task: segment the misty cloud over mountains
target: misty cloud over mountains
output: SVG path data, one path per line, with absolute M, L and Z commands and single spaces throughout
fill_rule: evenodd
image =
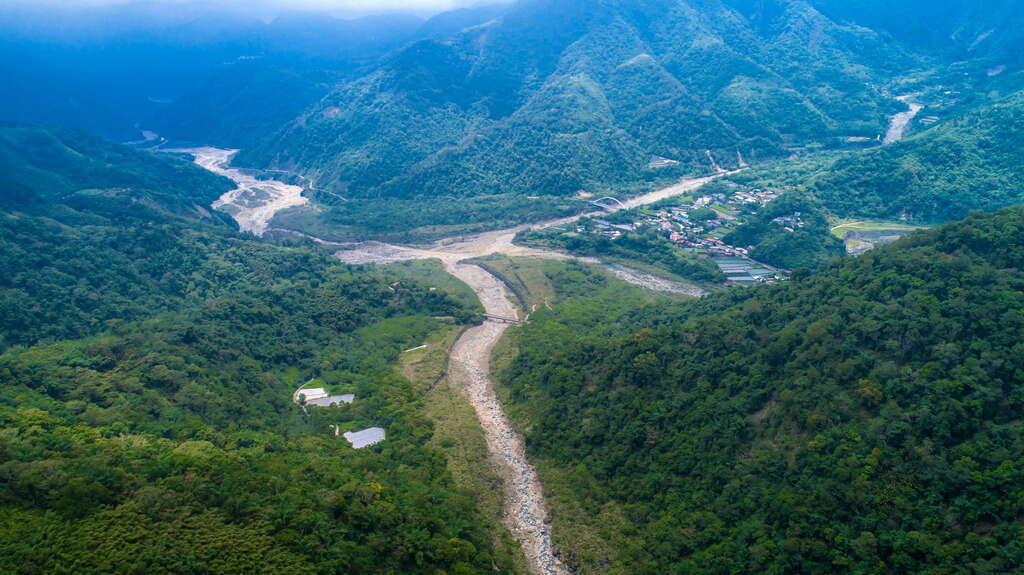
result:
M 195 11 L 242 11 L 269 17 L 281 12 L 296 11 L 327 11 L 341 16 L 391 12 L 402 12 L 426 14 L 465 7 L 502 3 L 502 0 L 294 0 L 44 0 L 38 1 L 14 0 L 7 6 L 21 9 L 44 8 L 49 11 L 73 11 L 84 8 L 173 5 L 177 8 L 185 7 Z

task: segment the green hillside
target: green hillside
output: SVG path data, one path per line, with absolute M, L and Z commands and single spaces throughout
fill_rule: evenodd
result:
M 751 185 L 791 185 L 805 190 L 815 197 L 834 215 L 841 218 L 904 219 L 919 223 L 942 223 L 965 216 L 970 210 L 993 210 L 1024 202 L 1024 186 L 1021 179 L 1024 164 L 1024 92 L 1016 92 L 991 104 L 974 107 L 894 145 L 854 153 L 813 156 L 794 162 L 784 162 L 736 176 L 734 180 Z
M 989 0 L 985 2 L 964 2 L 957 0 L 861 0 L 854 2 L 839 0 L 812 0 L 812 4 L 828 16 L 841 21 L 851 21 L 889 34 L 910 45 L 939 53 L 951 59 L 973 61 L 979 66 L 1006 65 L 1018 69 L 1024 64 L 1024 34 L 1020 25 L 1024 20 L 1024 7 L 1015 0 Z
M 942 124 L 894 146 L 855 155 L 825 167 L 808 187 L 839 216 L 905 217 L 914 221 L 927 222 L 946 221 L 963 217 L 970 210 L 994 210 L 1024 201 L 1024 183 L 1021 178 L 1024 167 L 1024 93 L 1018 93 L 998 103 L 976 110 Z
M 749 162 L 789 156 L 795 148 L 837 146 L 850 136 L 873 138 L 884 130 L 886 115 L 901 107 L 878 89 L 895 69 L 912 61 L 868 29 L 831 22 L 804 2 L 783 2 L 770 14 L 746 15 L 719 1 L 531 0 L 517 3 L 501 17 L 444 40 L 423 40 L 393 54 L 363 77 L 341 85 L 286 129 L 237 157 L 241 164 L 298 170 L 314 180 L 318 200 L 348 214 L 360 202 L 489 196 L 529 196 L 543 202 L 573 196 L 578 190 L 628 192 L 648 188 L 655 182 L 713 170 L 708 151 L 725 169 Z M 655 155 L 679 162 L 667 168 L 648 167 Z M 488 217 L 487 210 L 467 215 L 475 222 Z
M 1024 2 L 1017 0 L 551 0 L 396 2 L 382 15 L 376 2 L 12 1 L 0 10 L 0 309 L 0 575 L 522 575 L 540 569 L 546 575 L 1024 575 Z M 255 184 L 241 203 L 274 219 L 259 239 L 211 206 L 236 184 L 197 166 L 187 154 L 144 150 L 185 148 L 184 142 L 229 148 L 241 174 L 301 184 L 307 204 L 274 212 L 288 201 Z M 669 184 L 679 184 L 637 207 L 621 200 Z M 391 261 L 389 265 L 344 265 L 333 251 L 350 248 L 353 261 Z M 348 434 L 362 430 L 378 438 L 362 446 Z M 438 259 L 395 262 L 413 253 Z M 317 387 L 334 397 L 317 406 Z
M 565 303 L 535 313 L 513 340 L 520 353 L 502 378 L 553 503 L 555 536 L 580 573 L 809 573 L 1013 573 L 1023 562 L 1024 429 L 1020 417 L 1024 392 L 1024 209 L 1014 208 L 924 232 L 785 284 L 722 293 L 697 303 L 638 306 L 627 297 L 575 296 L 564 290 Z
M 135 201 L 139 188 L 156 197 L 177 198 L 191 182 L 189 201 L 201 201 L 223 183 L 184 163 L 109 145 L 86 149 L 47 130 L 20 130 L 16 135 L 33 144 L 12 146 L 34 162 L 16 177 L 37 177 L 15 205 L 0 206 L 0 414 L 0 572 L 16 574 L 201 573 L 382 573 L 517 573 L 516 548 L 492 536 L 498 519 L 484 516 L 473 493 L 457 487 L 424 406 L 426 386 L 397 375 L 399 352 L 477 318 L 478 308 L 411 279 L 408 270 L 379 271 L 345 266 L 311 247 L 278 247 Z M 304 411 L 292 402 L 292 392 L 313 379 L 336 393 L 355 393 L 353 405 Z M 357 451 L 334 433 L 385 428 L 386 441 Z M 99 201 L 78 202 L 79 186 L 140 186 Z
M 140 151 L 112 143 L 82 130 L 59 127 L 28 126 L 0 123 L 0 207 L 46 211 L 63 204 L 84 205 L 105 203 L 125 211 L 147 209 L 214 222 L 224 222 L 229 219 L 210 210 L 210 204 L 234 186 L 230 180 L 214 175 L 194 165 L 186 159 Z

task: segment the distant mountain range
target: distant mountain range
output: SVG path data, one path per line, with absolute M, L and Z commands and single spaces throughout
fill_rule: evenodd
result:
M 0 119 L 33 123 L 56 123 L 79 126 L 119 141 L 140 139 L 139 124 L 170 137 L 227 145 L 243 145 L 291 120 L 326 94 L 335 83 L 411 40 L 446 33 L 489 15 L 495 8 L 462 9 L 428 21 L 414 16 L 393 15 L 344 20 L 313 12 L 286 12 L 267 22 L 251 16 L 192 4 L 174 7 L 161 3 L 127 3 L 100 7 L 29 10 L 18 6 L 0 7 L 0 72 L 9 84 L 0 97 Z
M 1024 29 L 1020 25 L 1024 19 L 1024 5 L 1015 0 L 987 0 L 983 2 L 972 2 L 960 0 L 861 0 L 853 2 L 844 0 L 813 0 L 813 4 L 823 13 L 836 20 L 851 22 L 890 34 L 898 40 L 910 46 L 933 51 L 949 59 L 1019 67 L 1024 63 Z
M 644 0 L 640 1 L 524 0 L 497 18 L 450 36 L 419 41 L 389 55 L 368 73 L 342 84 L 272 138 L 242 152 L 239 162 L 301 170 L 332 196 L 361 197 L 467 196 L 485 194 L 571 195 L 582 189 L 613 189 L 674 174 L 734 168 L 743 163 L 785 157 L 797 148 L 835 146 L 848 137 L 874 137 L 883 131 L 887 115 L 901 108 L 881 91 L 881 84 L 913 60 L 894 43 L 869 29 L 833 22 L 805 2 L 777 2 L 769 9 L 748 12 L 720 0 Z M 680 162 L 669 170 L 648 168 L 655 155 Z
M 998 2 L 983 8 L 950 2 L 929 5 L 913 0 L 849 4 L 828 1 L 726 0 L 647 0 L 637 1 L 523 0 L 484 24 L 417 42 L 391 53 L 361 76 L 345 81 L 279 132 L 244 149 L 237 160 L 248 165 L 300 171 L 316 183 L 319 203 L 488 196 L 571 197 L 579 192 L 622 193 L 687 174 L 726 170 L 815 150 L 865 145 L 884 133 L 888 116 L 905 108 L 894 96 L 939 85 L 956 86 L 961 110 L 991 89 L 1019 89 L 1022 9 L 1014 2 Z
M 11 81 L 0 97 L 0 119 L 78 125 L 118 141 L 140 139 L 139 126 L 174 140 L 242 149 L 235 162 L 248 167 L 285 169 L 305 175 L 317 209 L 292 214 L 282 225 L 335 239 L 378 237 L 414 240 L 580 210 L 582 193 L 628 194 L 691 175 L 731 169 L 823 150 L 870 147 L 885 130 L 889 115 L 907 109 L 895 96 L 923 93 L 932 114 L 941 99 L 941 121 L 993 104 L 1023 86 L 1024 14 L 1016 1 L 976 3 L 910 0 L 843 2 L 835 0 L 521 0 L 515 3 L 454 10 L 428 19 L 394 15 L 341 20 L 314 13 L 289 13 L 267 22 L 251 17 L 211 12 L 168 13 L 166 6 L 139 4 L 74 13 L 54 22 L 0 8 L 0 72 Z M 958 216 L 977 204 L 946 197 L 919 211 L 923 220 Z M 845 203 L 880 193 L 879 189 L 855 191 Z M 885 214 L 902 210 L 897 190 Z M 911 134 L 927 127 L 913 122 Z
M 889 574 L 950 575 L 1021 573 L 1024 544 L 1024 205 L 977 214 L 1024 201 L 1024 108 L 1021 7 L 1010 1 L 836 0 L 521 0 L 514 5 L 457 10 L 426 21 L 407 16 L 346 21 L 299 13 L 274 19 L 195 11 L 192 2 L 143 2 L 54 11 L 49 20 L 0 5 L 0 119 L 0 148 L 0 573 L 49 573 L 521 575 L 542 559 L 579 575 Z M 722 289 L 700 299 L 665 298 L 617 280 L 602 266 L 562 258 L 479 257 L 465 284 L 437 261 L 344 266 L 327 240 L 423 241 L 596 209 L 589 201 L 746 164 L 753 167 L 662 202 L 552 228 L 544 246 L 599 257 L 615 271 L 651 287 L 660 269 L 713 284 L 754 263 L 793 269 L 786 282 Z M 264 239 L 240 234 L 230 215 L 211 206 L 235 184 L 178 155 L 115 143 L 140 137 L 142 127 L 171 139 L 242 148 L 241 163 L 302 173 L 314 203 L 279 213 Z M 881 233 L 895 227 L 909 236 L 855 257 L 844 255 L 840 233 Z M 484 311 L 516 314 L 497 293 L 503 283 L 515 291 L 525 320 L 507 332 L 485 322 Z M 903 139 L 888 146 L 876 139 L 907 102 L 922 106 Z M 300 406 L 293 402 L 312 386 L 356 398 L 338 409 Z M 386 441 L 354 450 L 349 432 L 386 429 Z M 496 397 L 465 394 L 490 374 Z M 397 253 L 440 253 L 372 245 L 384 262 Z M 496 232 L 466 247 L 503 244 L 512 234 Z M 266 194 L 253 185 L 249 199 L 259 209 Z M 917 224 L 962 221 L 911 233 Z

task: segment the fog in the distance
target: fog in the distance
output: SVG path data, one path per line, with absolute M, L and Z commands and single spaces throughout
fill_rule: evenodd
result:
M 259 14 L 265 17 L 272 17 L 280 12 L 299 11 L 326 11 L 341 17 L 393 12 L 405 12 L 425 15 L 458 8 L 490 4 L 505 3 L 510 0 L 10 0 L 4 3 L 8 9 L 23 10 L 45 10 L 55 15 L 65 12 L 78 12 L 83 9 L 137 6 L 154 7 L 160 5 L 168 5 L 188 11 L 243 11 L 251 15 Z

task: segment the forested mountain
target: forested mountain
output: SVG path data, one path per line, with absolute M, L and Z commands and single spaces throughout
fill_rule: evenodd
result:
M 970 210 L 993 210 L 1021 203 L 1024 199 L 1024 147 L 1024 92 L 1017 92 L 990 105 L 981 106 L 949 119 L 894 145 L 845 155 L 810 158 L 794 164 L 781 164 L 738 176 L 738 180 L 756 184 L 785 184 L 799 187 L 817 198 L 834 215 L 845 218 L 863 218 L 902 219 L 923 223 L 942 223 L 965 216 Z
M 910 236 L 893 245 L 837 262 L 814 275 L 799 274 L 788 284 L 725 292 L 693 304 L 644 306 L 615 292 L 608 297 L 580 297 L 577 288 L 562 292 L 568 302 L 535 312 L 515 340 L 520 353 L 503 377 L 537 463 L 555 502 L 554 532 L 575 534 L 558 542 L 581 573 L 810 573 L 1014 573 L 1024 562 L 1024 539 L 1021 531 L 1024 439 L 1020 413 L 1024 390 L 1024 208 L 1012 208 Z
M 397 355 L 448 324 L 472 321 L 478 310 L 395 272 L 351 268 L 312 248 L 273 246 L 138 199 L 138 189 L 200 203 L 224 183 L 182 161 L 159 158 L 59 129 L 3 128 L 4 200 L 0 209 L 0 428 L 0 571 L 13 574 L 200 573 L 470 573 L 517 572 L 508 551 L 497 550 L 473 497 L 455 487 L 444 454 L 430 443 L 434 431 L 421 406 L 425 389 L 395 374 Z M 294 390 L 315 377 L 320 385 L 356 395 L 356 402 L 343 408 L 303 411 L 291 401 Z M 388 437 L 381 445 L 356 451 L 330 429 L 346 432 L 378 425 Z M 95 201 L 79 201 L 81 186 L 120 190 Z M 16 160 L 28 165 L 23 171 L 8 171 Z M 17 186 L 16 203 L 7 191 Z
M 118 210 L 131 210 L 132 205 L 214 222 L 227 223 L 231 219 L 210 209 L 210 204 L 235 186 L 231 181 L 199 168 L 186 159 L 165 154 L 157 155 L 118 145 L 79 129 L 56 127 L 29 126 L 0 123 L 0 208 L 50 212 L 65 204 L 76 205 L 101 202 L 116 204 Z
M 311 105 L 348 74 L 409 40 L 424 22 L 419 17 L 396 15 L 343 20 L 318 13 L 283 13 L 264 23 L 258 10 L 241 13 L 202 2 L 169 5 L 161 2 L 119 3 L 96 7 L 69 6 L 58 10 L 28 7 L 21 3 L 0 7 L 0 70 L 10 85 L 0 96 L 0 119 L 30 123 L 56 123 L 83 127 L 117 141 L 140 140 L 140 124 L 170 138 L 227 146 L 245 145 L 278 128 Z
M 1004 65 L 1019 69 L 1024 63 L 1024 7 L 1017 0 L 988 0 L 984 2 L 965 2 L 961 0 L 859 0 L 855 2 L 840 0 L 812 0 L 813 4 L 825 14 L 838 21 L 850 21 L 873 29 L 890 33 L 901 42 L 935 52 L 955 61 L 970 61 L 982 66 L 993 67 Z M 745 0 L 749 4 L 760 4 L 757 0 Z
M 0 573 L 518 575 L 566 562 L 574 575 L 978 575 L 1019 573 L 1024 558 L 1024 205 L 1024 155 L 1024 7 L 1012 0 L 528 0 L 458 9 L 425 20 L 416 14 L 340 19 L 321 13 L 282 13 L 277 2 L 84 2 L 70 7 L 13 0 L 0 9 L 0 306 Z M 325 252 L 344 242 L 381 238 L 396 243 L 449 237 L 430 250 L 362 244 L 352 256 L 390 262 L 407 254 L 513 253 L 508 230 L 462 241 L 461 234 L 597 209 L 589 201 L 717 172 L 706 186 L 654 203 L 519 233 L 531 246 L 602 258 L 615 273 L 569 258 L 474 257 L 450 276 L 436 260 L 352 267 Z M 300 183 L 313 201 L 304 207 L 255 185 L 237 204 L 275 217 L 264 240 L 241 234 L 229 216 L 210 205 L 236 185 L 177 154 L 139 150 L 163 141 L 169 139 L 238 149 L 239 175 Z M 856 257 L 844 257 L 843 229 L 886 225 L 941 224 Z M 659 287 L 658 267 L 715 292 L 702 299 L 671 299 L 614 279 Z M 891 145 L 878 137 L 910 103 L 907 137 Z M 305 401 L 314 387 L 355 398 L 325 409 Z M 357 450 L 343 433 L 380 427 L 386 439 Z M 509 326 L 501 282 L 513 292 L 527 318 Z M 526 438 L 525 456 L 503 413 Z
M 808 187 L 839 216 L 898 218 L 902 216 L 914 221 L 942 222 L 963 217 L 970 210 L 993 210 L 1024 202 L 1024 93 L 1020 92 L 993 105 L 984 107 L 948 121 L 894 146 L 864 152 L 825 165 Z
M 339 199 L 500 195 L 571 196 L 579 190 L 635 189 L 654 179 L 712 170 L 708 150 L 725 169 L 749 162 L 788 156 L 793 147 L 835 145 L 851 135 L 872 138 L 884 130 L 885 116 L 901 106 L 883 96 L 878 86 L 909 61 L 899 49 L 866 28 L 835 23 L 804 2 L 770 2 L 772 9 L 749 15 L 719 0 L 523 0 L 499 17 L 444 40 L 424 40 L 392 54 L 366 76 L 344 83 L 275 137 L 242 152 L 237 161 L 247 165 L 285 167 L 303 172 L 315 181 L 322 203 L 338 203 Z M 658 171 L 647 167 L 654 155 L 680 162 Z

